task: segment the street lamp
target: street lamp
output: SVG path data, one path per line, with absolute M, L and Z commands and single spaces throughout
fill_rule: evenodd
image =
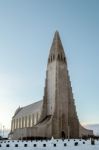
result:
M 0 135 L 2 138 L 2 124 L 0 122 Z
M 3 124 L 3 139 L 4 137 L 4 132 L 5 126 Z

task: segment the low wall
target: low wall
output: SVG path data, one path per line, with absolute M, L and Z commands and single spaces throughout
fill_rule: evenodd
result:
M 93 130 L 89 130 L 80 125 L 79 128 L 79 137 L 88 136 L 92 136 L 93 134 Z

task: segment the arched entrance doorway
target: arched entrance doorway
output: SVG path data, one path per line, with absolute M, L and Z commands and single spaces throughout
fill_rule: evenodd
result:
M 64 139 L 65 139 L 65 132 L 63 130 L 61 133 L 61 138 Z

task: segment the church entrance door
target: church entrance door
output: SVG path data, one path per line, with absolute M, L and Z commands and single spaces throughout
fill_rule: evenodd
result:
M 63 131 L 62 130 L 61 135 L 62 139 L 65 139 L 65 132 Z

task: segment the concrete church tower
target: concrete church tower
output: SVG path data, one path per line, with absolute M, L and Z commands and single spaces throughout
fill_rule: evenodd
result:
M 70 81 L 67 67 L 67 63 L 66 58 L 63 47 L 61 41 L 58 31 L 56 31 L 54 36 L 52 45 L 51 47 L 49 56 L 48 61 L 46 77 L 46 82 L 45 91 L 43 108 L 42 117 L 44 118 L 47 116 L 52 116 L 52 136 L 56 138 L 63 137 L 69 137 L 67 136 L 74 137 L 78 137 L 79 135 L 79 123 L 78 118 L 76 112 L 74 101 L 73 97 L 71 84 Z
M 76 111 L 72 90 L 70 79 L 67 66 L 67 62 L 63 47 L 61 41 L 58 31 L 56 31 L 53 40 L 48 60 L 46 75 L 45 85 L 43 101 L 40 101 L 30 105 L 23 107 L 17 109 L 12 119 L 10 137 L 13 139 L 24 139 L 45 138 L 52 138 L 50 137 L 59 138 L 78 138 L 84 136 L 92 135 L 93 131 L 92 130 L 88 130 L 82 127 L 79 122 Z

